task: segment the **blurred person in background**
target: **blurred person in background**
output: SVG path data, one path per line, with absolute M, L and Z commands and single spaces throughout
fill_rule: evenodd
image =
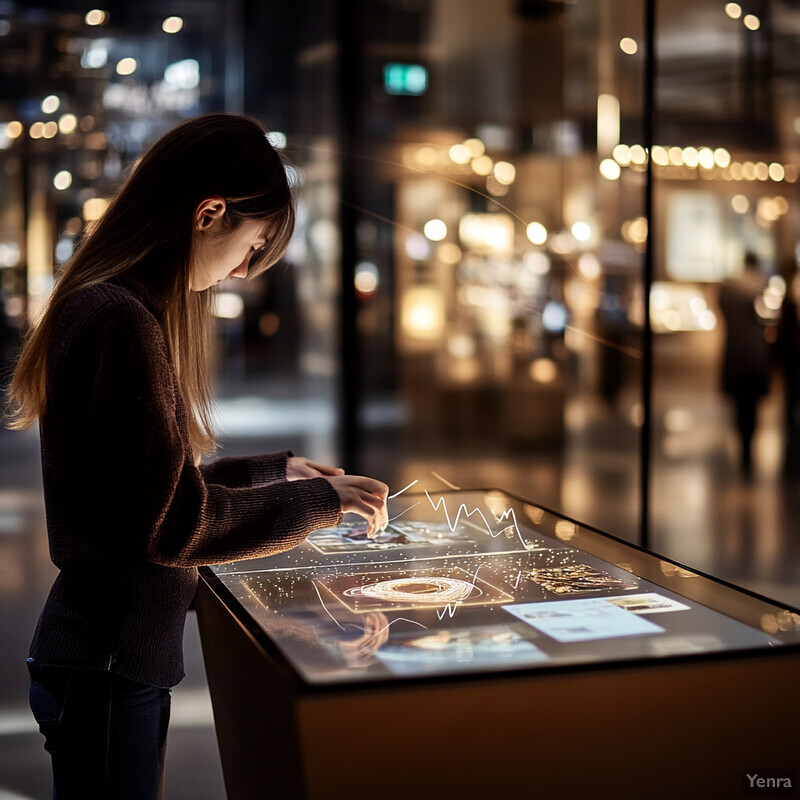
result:
M 722 389 L 733 401 L 736 429 L 740 447 L 740 464 L 743 475 L 749 478 L 752 474 L 752 442 L 756 426 L 759 401 L 768 392 L 771 367 L 771 349 L 765 335 L 765 328 L 756 311 L 756 301 L 762 294 L 766 285 L 766 280 L 760 269 L 756 256 L 750 251 L 744 255 L 742 272 L 737 276 L 720 283 L 719 303 L 725 322 L 725 338 L 722 371 Z
M 45 504 L 51 556 L 59 571 L 39 620 L 28 657 L 31 706 L 51 756 L 55 799 L 149 800 L 161 795 L 171 687 L 183 678 L 182 638 L 186 613 L 196 591 L 198 566 L 270 555 L 299 545 L 312 530 L 337 524 L 345 511 L 364 516 L 371 536 L 387 525 L 387 487 L 379 481 L 312 462 L 287 452 L 200 462 L 215 449 L 206 351 L 213 319 L 211 286 L 229 277 L 253 277 L 282 258 L 294 227 L 294 207 L 283 164 L 261 125 L 245 117 L 215 113 L 179 124 L 151 146 L 58 278 L 45 311 L 26 338 L 10 387 L 11 427 L 24 428 L 39 420 Z

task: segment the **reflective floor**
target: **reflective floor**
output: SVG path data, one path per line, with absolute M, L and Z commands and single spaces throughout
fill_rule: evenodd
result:
M 751 480 L 743 480 L 735 467 L 735 448 L 722 401 L 707 397 L 702 407 L 683 407 L 695 420 L 694 432 L 660 445 L 654 471 L 652 549 L 674 560 L 800 608 L 800 488 L 781 479 L 779 403 L 766 403 L 762 408 L 755 449 L 756 470 Z M 50 796 L 48 760 L 27 707 L 24 660 L 31 631 L 55 572 L 48 557 L 41 498 L 37 434 L 19 434 L 0 429 L 0 708 L 0 800 L 44 800 Z M 608 418 L 586 404 L 569 410 L 573 425 L 584 427 L 559 456 L 560 468 L 554 473 L 550 457 L 521 454 L 511 457 L 486 451 L 469 458 L 438 456 L 413 460 L 391 457 L 380 447 L 373 448 L 365 468 L 399 489 L 412 480 L 435 473 L 462 487 L 498 486 L 613 533 L 635 539 L 637 473 L 635 461 L 594 445 L 605 435 L 621 441 L 626 435 L 625 413 L 620 414 L 619 430 L 609 432 Z M 165 793 L 167 800 L 220 800 L 224 790 L 195 619 L 190 615 L 185 638 L 187 678 L 174 692 Z M 323 459 L 333 420 L 321 405 L 282 401 L 238 400 L 222 402 L 222 418 L 229 432 L 226 454 L 271 450 L 288 447 Z M 376 418 L 383 418 L 380 409 L 373 409 Z

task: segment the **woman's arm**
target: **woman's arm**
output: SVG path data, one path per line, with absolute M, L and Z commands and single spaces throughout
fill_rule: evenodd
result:
M 224 457 L 200 465 L 200 469 L 206 481 L 234 488 L 268 484 L 287 479 L 288 475 L 287 467 L 292 455 L 291 451 L 281 451 L 283 452 L 254 456 Z

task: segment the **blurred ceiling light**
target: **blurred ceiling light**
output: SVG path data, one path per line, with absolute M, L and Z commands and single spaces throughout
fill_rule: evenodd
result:
M 619 46 L 623 53 L 627 55 L 634 55 L 638 50 L 638 45 L 636 41 L 632 38 L 628 37 L 624 37 L 619 41 Z
M 589 280 L 595 280 L 600 276 L 602 269 L 600 261 L 596 255 L 592 253 L 583 253 L 578 260 L 578 269 L 582 276 Z
M 472 157 L 468 147 L 463 144 L 455 144 L 448 149 L 449 156 L 452 161 L 457 164 L 464 165 L 468 164 Z
M 739 214 L 743 214 L 747 212 L 749 208 L 749 201 L 745 195 L 737 194 L 731 200 L 731 206 L 734 211 Z
M 20 260 L 20 245 L 14 242 L 0 242 L 0 267 L 12 267 L 17 266 Z
M 602 176 L 608 180 L 619 180 L 621 173 L 621 169 L 619 165 L 615 160 L 608 158 L 601 160 L 599 166 L 599 170 Z
M 488 193 L 494 196 L 499 197 L 507 195 L 509 191 L 509 185 L 499 182 L 493 174 L 486 177 L 486 189 Z
M 638 218 L 624 222 L 621 227 L 621 234 L 624 240 L 634 244 L 643 244 L 647 239 L 647 221 L 643 216 Z
M 461 249 L 457 244 L 450 242 L 442 242 L 437 249 L 437 257 L 444 263 L 454 265 L 460 263 L 462 255 Z
M 742 180 L 744 176 L 744 166 L 739 162 L 732 162 L 730 166 L 730 171 L 732 179 L 738 181 Z
M 56 189 L 62 191 L 68 188 L 72 183 L 72 174 L 67 170 L 60 170 L 54 177 L 53 184 Z
M 447 349 L 450 355 L 460 359 L 474 357 L 476 350 L 476 343 L 474 337 L 465 333 L 459 333 L 449 337 L 447 343 Z
M 667 166 L 669 163 L 669 158 L 667 150 L 663 146 L 657 145 L 652 148 L 652 154 L 653 162 L 661 166 Z
M 615 160 L 622 166 L 627 166 L 630 162 L 630 148 L 624 144 L 618 144 L 613 148 L 612 154 Z
M 537 358 L 529 365 L 529 375 L 536 383 L 551 383 L 557 378 L 558 372 L 556 363 L 551 358 Z
M 590 225 L 583 221 L 577 221 L 571 227 L 571 232 L 577 241 L 583 242 L 587 242 L 591 239 L 592 233 Z
M 50 139 L 55 137 L 58 132 L 58 126 L 56 122 L 51 120 L 44 123 L 42 134 L 43 138 Z
M 477 138 L 468 138 L 463 143 L 468 150 L 472 158 L 476 158 L 482 156 L 485 152 L 485 145 L 483 141 Z
M 108 14 L 106 11 L 99 9 L 92 9 L 86 13 L 84 20 L 87 25 L 92 26 L 97 26 L 105 24 L 108 19 Z
M 54 113 L 60 106 L 60 100 L 58 96 L 54 95 L 49 95 L 44 98 L 41 104 L 41 109 L 43 113 L 48 114 Z
M 728 167 L 731 162 L 731 157 L 729 152 L 724 148 L 721 147 L 714 150 L 714 158 L 715 162 L 719 167 L 724 168 Z
M 561 255 L 565 255 L 572 252 L 575 248 L 575 240 L 571 233 L 566 231 L 562 231 L 550 237 L 550 249 L 555 253 Z
M 423 231 L 426 238 L 432 241 L 442 241 L 447 235 L 447 225 L 440 219 L 431 219 L 424 224 Z
M 165 33 L 172 34 L 178 33 L 182 28 L 184 23 L 182 18 L 177 16 L 172 16 L 165 18 L 162 24 L 162 29 Z
M 698 150 L 694 147 L 688 146 L 682 149 L 682 158 L 685 165 L 693 168 L 698 166 L 699 160 Z
M 370 262 L 365 261 L 360 263 L 355 267 L 354 280 L 354 286 L 357 293 L 362 299 L 366 299 L 372 296 L 376 292 L 379 285 L 379 273 L 376 265 Z
M 724 9 L 726 14 L 732 19 L 739 19 L 742 15 L 742 9 L 739 3 L 734 2 L 730 2 L 725 5 Z
M 746 14 L 743 19 L 743 23 L 745 27 L 752 31 L 758 30 L 761 24 L 759 19 L 756 15 L 750 14 Z
M 785 176 L 785 171 L 784 166 L 778 163 L 774 162 L 769 165 L 768 172 L 770 178 L 774 181 L 782 181 Z
M 682 166 L 684 162 L 683 161 L 683 152 L 682 148 L 675 146 L 669 148 L 668 152 L 669 162 L 674 166 Z
M 502 213 L 468 213 L 463 216 L 459 223 L 459 236 L 463 244 L 469 249 L 498 257 L 512 255 L 514 247 L 514 220 L 510 215 Z
M 765 181 L 769 179 L 769 168 L 765 162 L 757 162 L 755 165 L 755 176 L 757 180 L 761 181 Z
M 44 133 L 44 123 L 40 121 L 36 121 L 30 126 L 29 133 L 30 138 L 35 139 L 39 139 L 43 137 Z
M 483 176 L 487 176 L 491 174 L 494 166 L 491 158 L 486 155 L 482 155 L 473 159 L 471 165 L 473 171 L 477 174 Z
M 197 60 L 193 59 L 184 59 L 167 66 L 164 71 L 164 81 L 171 89 L 178 90 L 188 90 L 196 88 L 199 84 L 200 80 L 199 64 Z M 136 67 L 134 62 L 134 71 Z
M 611 94 L 599 94 L 597 100 L 597 150 L 602 154 L 611 153 L 620 140 L 620 106 L 618 98 Z
M 58 123 L 59 131 L 63 134 L 68 134 L 72 133 L 76 130 L 78 123 L 77 116 L 71 113 L 67 113 L 60 117 Z
M 646 217 L 639 217 L 633 220 L 632 219 L 629 229 L 629 234 L 631 239 L 634 243 L 641 244 L 647 240 L 648 230 L 648 223 Z
M 528 224 L 526 228 L 526 236 L 531 243 L 535 245 L 541 245 L 545 243 L 548 237 L 548 233 L 546 227 L 539 222 L 534 221 Z
M 516 169 L 514 165 L 505 161 L 498 161 L 494 166 L 494 178 L 500 183 L 504 185 L 509 185 L 515 182 L 516 174 Z
M 699 166 L 705 169 L 712 169 L 715 165 L 715 159 L 713 151 L 707 147 L 701 147 L 698 152 L 698 158 Z
M 126 76 L 134 73 L 138 66 L 137 61 L 131 57 L 126 57 L 119 61 L 116 66 L 116 71 L 118 75 Z
M 23 124 L 15 119 L 7 124 L 6 129 L 6 134 L 9 138 L 13 139 L 17 138 L 22 135 L 23 131 Z
M 542 313 L 542 324 L 548 331 L 558 333 L 563 331 L 567 323 L 567 312 L 565 307 L 562 303 L 551 300 L 546 303 Z
M 790 183 L 795 183 L 798 179 L 798 168 L 793 164 L 784 164 L 785 174 L 785 180 Z
M 780 215 L 779 214 L 772 198 L 763 197 L 758 200 L 756 213 L 759 218 L 768 222 L 773 222 L 777 220 Z
M 789 209 L 789 204 L 785 197 L 781 196 L 776 196 L 774 199 L 776 209 L 781 216 L 787 213 Z
M 426 260 L 430 254 L 430 246 L 427 239 L 422 234 L 416 233 L 412 233 L 406 238 L 405 245 L 406 254 L 413 260 L 420 261 Z
M 630 147 L 630 158 L 632 163 L 635 164 L 642 165 L 646 163 L 647 159 L 647 152 L 644 147 L 638 144 L 636 144 Z
M 400 314 L 402 330 L 410 337 L 425 340 L 434 340 L 440 337 L 444 327 L 445 314 L 444 303 L 441 293 L 433 286 L 420 285 L 407 289 L 402 298 Z
M 550 260 L 546 254 L 540 251 L 527 252 L 523 257 L 523 264 L 527 270 L 537 276 L 543 276 L 549 273 L 551 266 Z
M 244 300 L 239 294 L 232 292 L 219 292 L 214 298 L 214 314 L 217 318 L 226 319 L 237 319 L 244 313 Z
M 436 148 L 429 146 L 424 146 L 419 148 L 416 154 L 416 159 L 417 163 L 426 168 L 430 168 L 435 166 L 438 160 L 438 152 Z
M 98 69 L 104 67 L 108 61 L 108 46 L 105 40 L 98 40 L 90 43 L 81 56 L 81 66 L 86 69 Z
M 108 200 L 98 197 L 88 199 L 84 202 L 82 211 L 84 220 L 88 222 L 98 220 L 105 211 L 108 205 Z

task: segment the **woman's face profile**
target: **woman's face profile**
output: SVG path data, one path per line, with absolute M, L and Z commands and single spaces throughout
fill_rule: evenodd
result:
M 195 213 L 195 223 L 192 239 L 190 286 L 192 291 L 202 291 L 230 277 L 246 278 L 250 260 L 254 252 L 265 244 L 265 227 L 263 221 L 246 219 L 231 230 L 224 230 L 223 221 L 225 202 L 223 198 L 210 198 L 202 202 Z

